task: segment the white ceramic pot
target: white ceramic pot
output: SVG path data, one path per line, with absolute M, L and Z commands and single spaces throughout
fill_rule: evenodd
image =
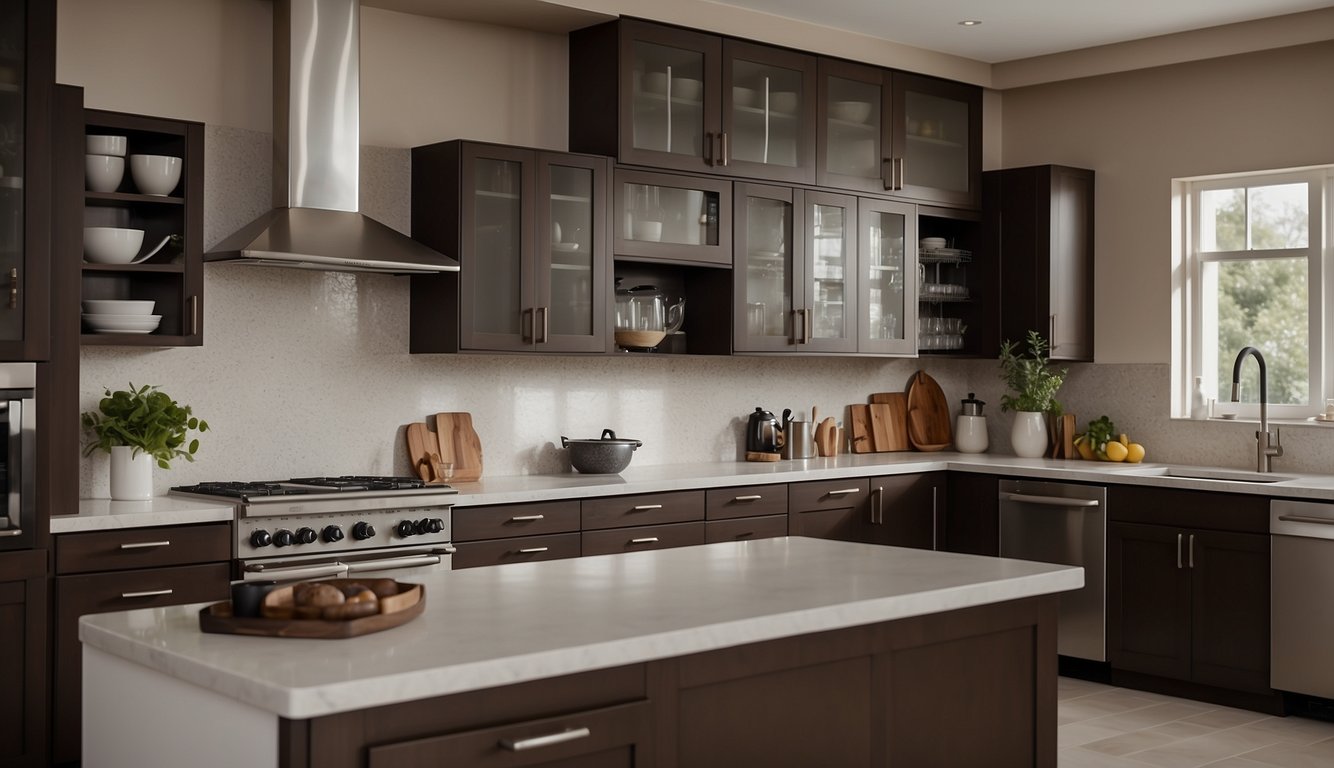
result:
M 1015 413 L 1011 434 L 1011 441 L 1014 452 L 1017 456 L 1027 458 L 1039 458 L 1045 454 L 1048 444 L 1048 435 L 1045 414 L 1041 412 L 1030 412 L 1020 411 Z
M 112 500 L 141 500 L 153 498 L 153 468 L 155 463 L 153 457 L 148 453 L 141 451 L 136 455 L 132 455 L 133 449 L 128 446 L 112 446 L 111 453 L 110 492 Z
M 954 442 L 957 450 L 964 453 L 982 453 L 987 450 L 989 443 L 987 429 L 986 417 L 973 415 L 959 414 L 956 419 L 956 426 Z

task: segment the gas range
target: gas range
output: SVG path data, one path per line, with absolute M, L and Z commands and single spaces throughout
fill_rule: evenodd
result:
M 405 477 L 343 476 L 256 482 L 211 482 L 171 488 L 170 496 L 234 503 L 236 509 L 232 550 L 241 579 L 308 578 L 408 566 L 449 564 L 451 534 L 450 513 L 456 489 Z

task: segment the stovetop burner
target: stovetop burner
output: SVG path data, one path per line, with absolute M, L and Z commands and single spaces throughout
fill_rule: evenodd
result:
M 373 491 L 425 488 L 427 484 L 420 479 L 409 477 L 367 476 L 350 475 L 335 477 L 294 478 L 287 482 L 294 484 L 337 490 L 366 490 Z
M 195 485 L 172 487 L 171 491 L 237 498 L 263 496 L 296 495 L 317 492 L 312 488 L 295 488 L 271 482 L 206 482 Z
M 171 487 L 174 492 L 233 498 L 245 498 L 315 494 L 362 491 L 389 491 L 421 489 L 429 486 L 418 478 L 381 476 L 299 477 L 284 481 L 253 482 L 249 481 L 206 482 L 191 486 Z

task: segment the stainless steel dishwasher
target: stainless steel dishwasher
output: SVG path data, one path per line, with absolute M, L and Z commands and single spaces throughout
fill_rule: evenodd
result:
M 1274 689 L 1334 699 L 1334 664 L 1330 663 L 1331 640 L 1334 636 L 1334 504 L 1273 500 L 1270 504 L 1271 563 L 1270 567 L 1271 623 L 1271 685 Z
M 1002 480 L 999 485 L 1000 556 L 1019 559 L 1084 567 L 1084 587 L 1060 594 L 1058 629 L 1058 652 L 1062 655 L 1098 661 L 1106 661 L 1105 619 L 1106 615 L 1105 579 L 1106 487 L 1049 482 Z

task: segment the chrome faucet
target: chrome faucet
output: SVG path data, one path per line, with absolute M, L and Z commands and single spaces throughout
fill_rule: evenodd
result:
M 1246 346 L 1239 352 L 1234 364 L 1232 379 L 1231 402 L 1238 402 L 1240 393 L 1240 371 L 1242 363 L 1248 354 L 1254 356 L 1259 366 L 1259 382 L 1260 430 L 1256 432 L 1257 450 L 1257 460 L 1256 471 L 1262 473 L 1271 472 L 1271 458 L 1283 456 L 1280 431 L 1276 426 L 1271 444 L 1267 418 L 1267 378 L 1265 361 L 1259 350 L 1252 346 Z

